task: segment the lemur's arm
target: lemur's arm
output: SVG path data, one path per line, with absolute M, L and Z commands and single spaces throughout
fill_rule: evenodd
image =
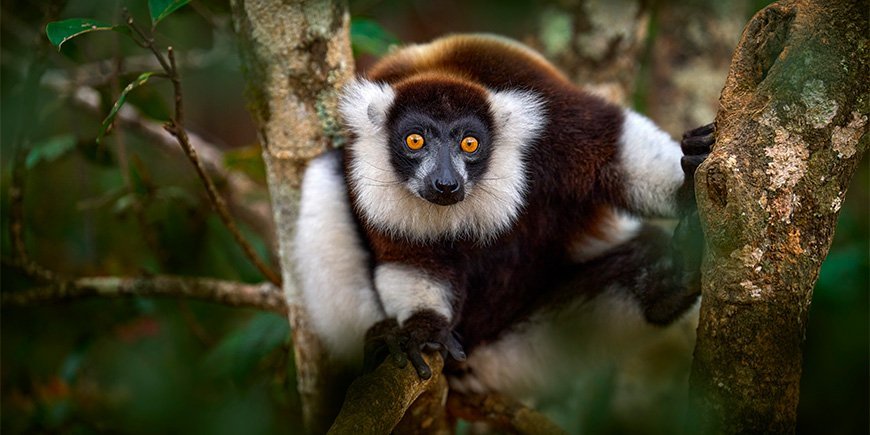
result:
M 678 185 L 672 184 L 669 191 L 656 190 L 655 186 L 644 185 L 639 177 L 627 188 L 634 191 L 635 206 L 654 206 L 656 197 L 673 208 L 680 217 L 680 221 L 672 237 L 660 228 L 650 225 L 643 226 L 635 237 L 591 260 L 581 264 L 581 270 L 570 284 L 572 287 L 601 288 L 616 285 L 628 291 L 637 301 L 647 321 L 654 324 L 665 325 L 677 319 L 695 302 L 700 293 L 700 264 L 703 253 L 703 238 L 694 197 L 694 172 L 709 153 L 714 140 L 714 125 L 710 124 L 686 132 L 680 144 L 679 174 L 684 180 Z M 671 160 L 675 159 L 670 150 L 671 146 L 662 141 L 658 143 L 669 150 L 660 154 L 650 153 L 651 163 L 666 156 Z M 650 167 L 645 170 L 654 179 L 663 180 L 672 175 L 664 172 L 662 168 Z M 673 161 L 662 166 L 673 171 Z M 653 141 L 647 145 L 654 148 L 657 144 Z
M 431 370 L 422 358 L 421 351 L 426 350 L 437 350 L 458 360 L 463 360 L 465 355 L 460 344 L 452 334 L 452 325 L 456 322 L 455 313 L 459 312 L 462 298 L 451 279 L 442 277 L 417 265 L 411 265 L 398 262 L 386 262 L 376 266 L 374 273 L 374 283 L 388 319 L 378 324 L 367 334 L 366 353 L 366 365 L 370 367 L 381 359 L 376 353 L 383 353 L 384 347 L 401 363 L 407 355 L 421 378 L 428 379 L 431 375 Z
M 688 131 L 680 144 L 661 130 L 649 119 L 630 110 L 625 110 L 621 132 L 617 145 L 616 159 L 605 171 L 605 179 L 619 206 L 639 215 L 649 217 L 677 217 L 681 209 L 694 207 L 694 171 L 706 157 L 713 139 L 713 124 Z

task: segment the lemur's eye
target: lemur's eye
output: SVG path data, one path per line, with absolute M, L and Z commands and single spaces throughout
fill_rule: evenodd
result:
M 469 136 L 462 139 L 461 144 L 461 149 L 467 153 L 471 153 L 475 152 L 478 148 L 479 144 L 478 140 L 473 137 Z
M 423 137 L 419 134 L 411 134 L 406 137 L 406 144 L 409 149 L 414 150 L 418 150 L 422 148 L 425 142 Z

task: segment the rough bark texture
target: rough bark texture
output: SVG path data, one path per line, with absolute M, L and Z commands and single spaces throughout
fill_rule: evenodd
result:
M 440 356 L 424 356 L 434 375 L 428 380 L 421 380 L 410 362 L 401 369 L 391 362 L 384 362 L 373 372 L 356 379 L 350 386 L 342 409 L 328 433 L 333 434 L 384 434 L 391 433 L 413 402 L 425 392 L 430 391 L 442 397 L 447 393 L 446 383 L 441 373 L 444 363 Z M 415 431 L 408 427 L 409 433 L 442 433 L 439 426 L 426 425 L 425 429 L 422 425 Z M 414 425 L 427 420 L 411 416 Z M 431 424 L 436 424 L 435 414 Z M 425 406 L 420 409 L 431 408 Z
M 565 0 L 546 8 L 541 14 L 537 33 L 529 42 L 551 60 L 575 82 L 613 102 L 625 104 L 632 93 L 647 32 L 648 8 L 640 0 L 595 1 L 582 0 Z
M 411 405 L 393 431 L 394 434 L 419 434 L 423 433 L 433 435 L 449 435 L 454 433 L 453 423 L 447 414 L 446 402 L 449 390 L 448 383 L 444 376 L 439 376 L 430 385 Z
M 758 13 L 745 28 L 721 96 L 716 147 L 697 175 L 697 194 L 708 243 L 704 265 L 703 300 L 691 380 L 693 403 L 699 408 L 699 430 L 704 433 L 793 433 L 795 426 L 801 368 L 801 350 L 812 291 L 823 259 L 828 252 L 839 211 L 852 175 L 868 145 L 867 127 L 870 102 L 868 95 L 868 3 L 843 0 L 820 2 L 806 0 L 779 2 Z
M 352 77 L 354 65 L 349 42 L 349 15 L 344 3 L 325 0 L 234 0 L 232 4 L 235 28 L 240 40 L 248 87 L 249 108 L 257 125 L 262 146 L 278 240 L 284 290 L 289 302 L 300 300 L 294 284 L 291 243 L 298 209 L 299 187 L 303 169 L 310 158 L 343 141 L 336 117 L 338 91 L 344 83 Z M 324 368 L 321 347 L 310 328 L 303 308 L 297 304 L 289 304 L 289 320 L 292 328 L 298 385 L 303 405 L 303 417 L 310 432 L 323 433 L 328 420 L 329 389 L 324 388 L 328 374 Z

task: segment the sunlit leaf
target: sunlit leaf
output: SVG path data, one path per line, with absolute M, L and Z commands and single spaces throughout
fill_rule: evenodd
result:
M 138 201 L 138 196 L 134 193 L 129 193 L 118 198 L 113 207 L 113 212 L 117 215 L 122 215 L 129 211 Z
M 97 31 L 113 30 L 123 33 L 129 33 L 129 29 L 125 26 L 121 25 L 115 25 L 97 20 L 82 18 L 72 18 L 67 20 L 51 22 L 46 25 L 45 31 L 50 42 L 60 50 L 62 45 L 67 41 L 82 34 Z
M 187 4 L 190 0 L 148 0 L 148 4 L 150 15 L 151 15 L 152 25 L 155 26 L 163 19 L 178 9 Z
M 26 168 L 31 169 L 41 162 L 51 162 L 63 156 L 67 153 L 75 148 L 77 141 L 75 136 L 70 133 L 51 137 L 43 141 L 34 144 L 27 156 L 25 162 Z
M 111 125 L 118 112 L 125 102 L 128 94 L 133 90 L 145 84 L 157 72 L 146 72 L 139 75 L 137 79 L 127 85 L 118 98 L 107 117 L 103 120 L 96 142 L 99 144 Z
M 353 19 L 350 30 L 352 47 L 355 53 L 362 54 L 369 54 L 377 56 L 383 55 L 388 51 L 390 47 L 399 43 L 398 38 L 381 26 L 378 22 L 368 19 Z

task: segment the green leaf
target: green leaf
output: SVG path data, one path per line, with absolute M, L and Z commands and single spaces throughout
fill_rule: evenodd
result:
M 113 212 L 117 215 L 122 215 L 126 213 L 139 201 L 138 196 L 134 193 L 129 193 L 118 198 L 113 207 Z
M 115 25 L 97 20 L 80 18 L 67 19 L 67 20 L 51 22 L 46 25 L 45 31 L 50 42 L 60 50 L 62 45 L 67 41 L 82 34 L 97 31 L 111 30 L 122 33 L 129 34 L 129 30 L 126 26 L 120 25 Z
M 35 144 L 29 152 L 26 158 L 25 165 L 27 169 L 31 169 L 41 162 L 51 162 L 61 157 L 75 148 L 77 141 L 75 136 L 71 134 L 64 134 L 62 135 L 54 136 Z
M 141 74 L 133 81 L 126 86 L 115 103 L 107 117 L 103 121 L 99 132 L 96 141 L 99 144 L 107 132 L 118 112 L 125 102 L 128 94 L 133 90 L 145 84 L 156 72 L 146 72 Z
M 152 22 L 152 26 L 156 26 L 160 21 L 178 9 L 187 4 L 190 0 L 147 0 Z
M 378 22 L 368 19 L 353 19 L 350 28 L 352 48 L 356 54 L 368 54 L 380 56 L 386 53 L 390 47 L 399 43 L 398 38 L 381 26 Z

